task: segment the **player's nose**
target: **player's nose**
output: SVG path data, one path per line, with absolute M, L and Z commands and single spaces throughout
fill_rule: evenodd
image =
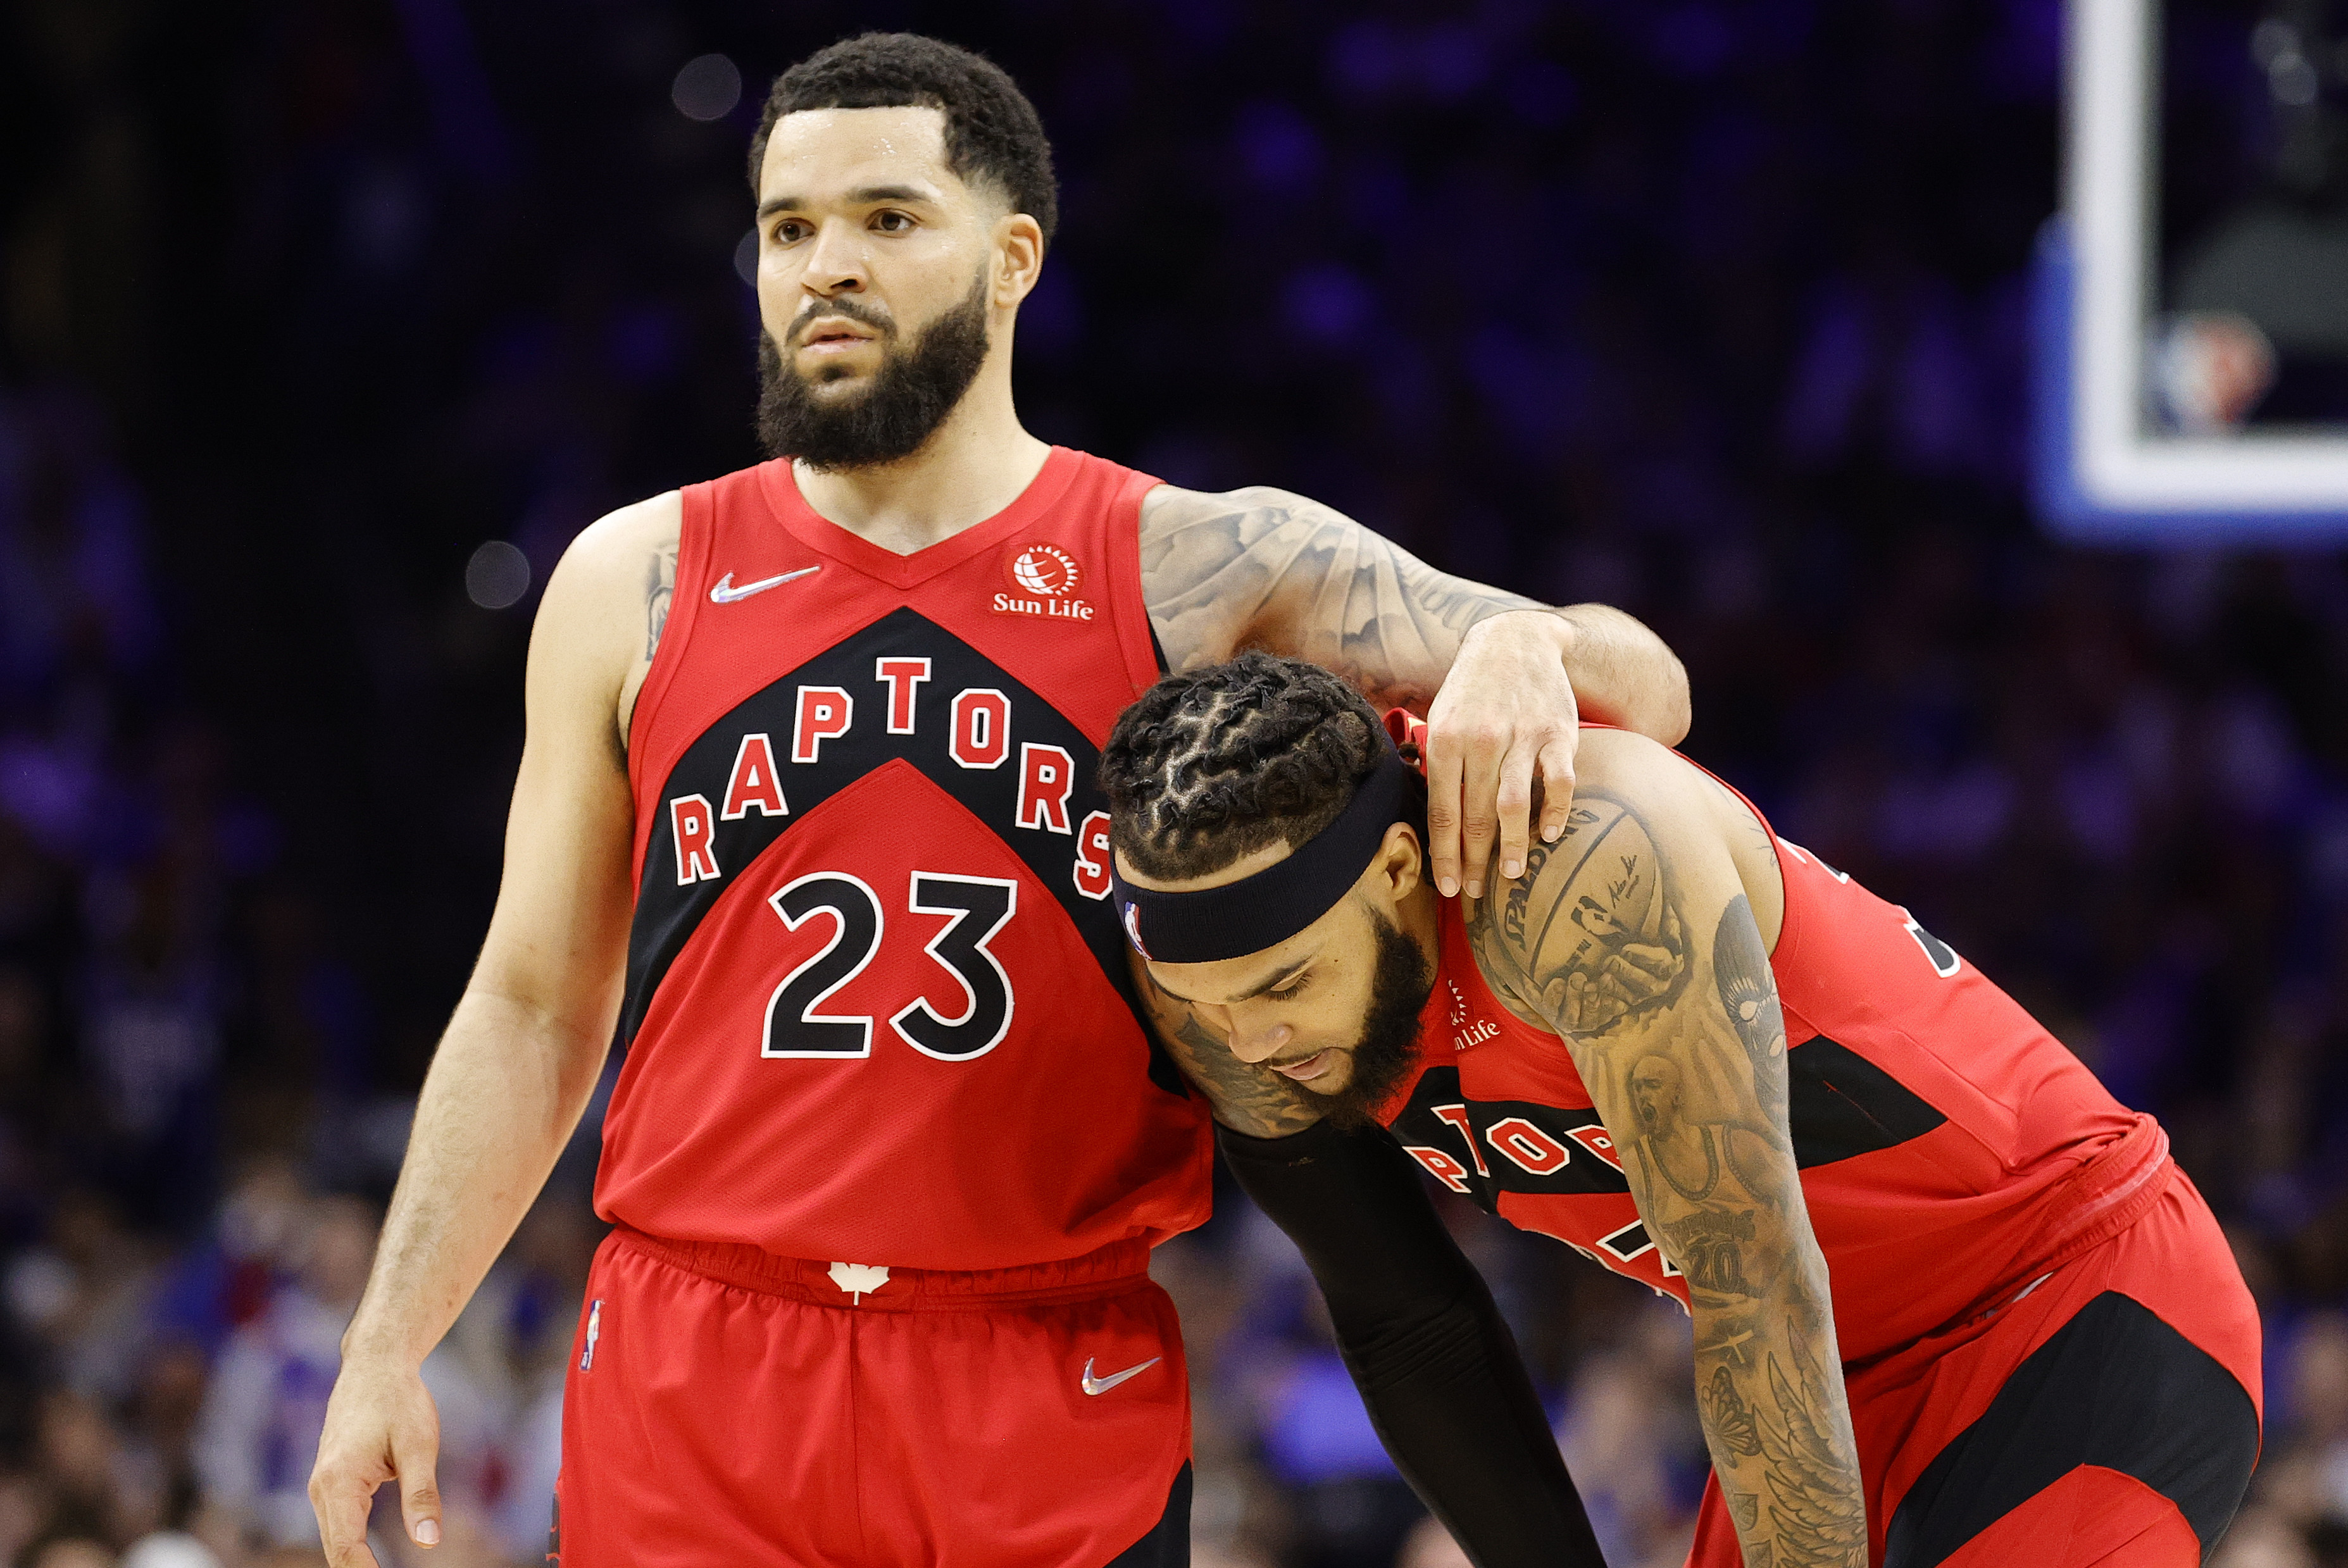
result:
M 1232 1052 L 1241 1060 L 1251 1064 L 1259 1063 L 1276 1055 L 1293 1037 L 1293 1030 L 1286 1023 L 1269 1023 L 1252 1027 L 1236 1020 L 1231 1037 Z
M 821 222 L 807 256 L 802 283 L 809 291 L 825 297 L 862 289 L 869 280 L 861 233 L 854 226 L 836 219 Z

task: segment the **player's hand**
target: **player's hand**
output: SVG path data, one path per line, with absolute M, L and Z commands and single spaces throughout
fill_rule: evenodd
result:
M 1527 860 L 1535 782 L 1540 789 L 1540 832 L 1544 842 L 1553 842 L 1564 829 L 1572 795 L 1579 718 L 1575 694 L 1564 671 L 1563 653 L 1573 628 L 1551 612 L 1530 610 L 1491 616 L 1471 627 L 1429 711 L 1426 749 L 1430 856 L 1437 887 L 1446 896 L 1484 897 L 1488 874 L 1510 879 L 1521 875 Z
M 441 1539 L 441 1500 L 434 1479 L 439 1433 L 435 1403 L 415 1368 L 377 1362 L 345 1361 L 331 1395 L 309 1491 L 319 1522 L 327 1568 L 382 1568 L 366 1545 L 367 1523 L 376 1489 L 387 1481 L 398 1482 L 403 1518 L 409 1536 L 422 1547 L 436 1546 Z

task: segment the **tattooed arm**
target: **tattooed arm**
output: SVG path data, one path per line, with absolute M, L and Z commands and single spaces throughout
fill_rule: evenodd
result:
M 681 538 L 681 501 L 674 492 L 614 514 L 597 527 L 606 527 L 624 519 L 627 526 L 608 548 L 638 566 L 641 582 L 639 656 L 633 660 L 622 686 L 614 713 L 620 749 L 624 754 L 635 702 L 659 646 L 673 603 Z
M 1149 619 L 1174 670 L 1219 662 L 1251 646 L 1312 661 L 1344 674 L 1379 704 L 1406 706 L 1429 714 L 1429 854 L 1437 887 L 1479 896 L 1496 841 L 1501 876 L 1516 876 L 1530 840 L 1535 777 L 1541 787 L 1540 835 L 1553 840 L 1571 796 L 1579 710 L 1673 744 L 1687 732 L 1689 711 L 1685 671 L 1663 641 L 1633 618 L 1599 604 L 1555 609 L 1434 569 L 1364 526 L 1313 500 L 1266 487 L 1212 495 L 1161 486 L 1144 501 L 1140 519 L 1141 570 Z
M 1750 1568 L 1865 1568 L 1868 1540 L 1863 1495 L 1837 1348 L 1826 1266 L 1808 1221 L 1788 1132 L 1784 1027 L 1766 949 L 1742 877 L 1769 875 L 1738 838 L 1731 810 L 1691 765 L 1635 736 L 1592 736 L 1569 831 L 1556 846 L 1537 846 L 1526 881 L 1475 908 L 1468 923 L 1481 968 L 1516 1009 L 1560 1031 L 1618 1150 L 1646 1230 L 1689 1285 L 1695 1337 L 1697 1403 L 1714 1463 Z
M 1534 600 L 1435 570 L 1372 530 L 1318 502 L 1266 486 L 1212 495 L 1166 486 L 1149 494 L 1141 517 L 1142 575 L 1150 618 L 1173 669 L 1216 663 L 1250 646 L 1312 661 L 1348 676 L 1375 702 L 1424 711 L 1435 697 L 1470 630 L 1489 618 L 1510 611 L 1539 610 L 1570 629 L 1560 641 L 1578 701 L 1593 717 L 1675 743 L 1686 731 L 1685 674 L 1667 647 L 1635 619 L 1599 604 L 1550 610 Z

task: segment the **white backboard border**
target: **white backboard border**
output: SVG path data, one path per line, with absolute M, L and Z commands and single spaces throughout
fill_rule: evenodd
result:
M 2152 105 L 2157 76 L 2160 15 L 2157 0 L 2069 0 L 2065 211 L 2042 241 L 2034 327 L 2038 355 L 2038 497 L 2046 523 L 2060 533 L 2096 538 L 2199 538 L 2219 542 L 2231 534 L 2348 534 L 2348 436 L 2252 433 L 2219 437 L 2176 436 L 2147 429 L 2142 390 L 2154 258 L 2157 158 Z

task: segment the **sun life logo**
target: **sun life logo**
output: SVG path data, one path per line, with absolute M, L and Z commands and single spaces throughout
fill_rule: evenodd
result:
M 1035 543 L 1024 548 L 1009 563 L 1009 574 L 1014 584 L 1024 591 L 1047 598 L 1061 598 L 1074 591 L 1080 577 L 1077 563 L 1068 552 L 1049 543 Z

